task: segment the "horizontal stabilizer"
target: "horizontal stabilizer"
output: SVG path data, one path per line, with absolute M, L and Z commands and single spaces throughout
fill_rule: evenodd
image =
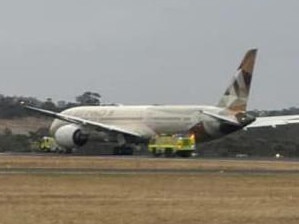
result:
M 215 114 L 210 112 L 204 111 L 200 111 L 204 114 L 213 118 L 215 118 L 219 120 L 223 121 L 227 123 L 229 123 L 233 125 L 239 126 L 241 125 L 237 120 L 227 116 L 223 116 L 218 114 Z

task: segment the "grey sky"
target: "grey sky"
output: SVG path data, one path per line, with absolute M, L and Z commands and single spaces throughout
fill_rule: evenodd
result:
M 299 14 L 299 1 L 257 0 L 95 0 L 25 0 L 0 1 L 0 93 L 7 95 L 17 95 L 32 96 L 42 99 L 48 98 L 70 100 L 86 90 L 100 92 L 105 102 L 117 102 L 125 104 L 214 104 L 219 100 L 230 80 L 246 50 L 252 47 L 260 48 L 255 71 L 249 105 L 250 109 L 279 109 L 299 105 L 298 97 L 299 93 L 299 32 L 298 28 Z

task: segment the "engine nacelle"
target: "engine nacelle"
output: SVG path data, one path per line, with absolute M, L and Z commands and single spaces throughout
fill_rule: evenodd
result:
M 54 135 L 56 141 L 58 145 L 59 145 L 66 148 L 71 149 L 75 147 L 79 147 L 82 146 L 87 143 L 89 135 L 85 133 L 76 125 L 71 124 L 69 125 L 65 125 L 57 129 Z

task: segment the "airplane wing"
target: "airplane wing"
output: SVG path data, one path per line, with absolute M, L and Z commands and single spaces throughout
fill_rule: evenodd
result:
M 75 124 L 87 127 L 93 128 L 99 131 L 113 131 L 138 137 L 142 137 L 142 134 L 134 131 L 128 130 L 127 129 L 111 125 L 104 124 L 102 123 L 89 120 L 80 118 L 78 117 L 65 114 L 51 111 L 34 107 L 30 106 L 24 105 L 25 108 L 30 110 L 35 111 L 44 115 L 47 116 L 64 121 Z
M 275 128 L 276 126 L 292 124 L 296 124 L 299 123 L 299 115 L 287 115 L 285 116 L 277 116 L 261 117 L 257 117 L 255 121 L 249 125 L 244 128 L 245 130 L 254 128 L 265 127 L 271 127 Z

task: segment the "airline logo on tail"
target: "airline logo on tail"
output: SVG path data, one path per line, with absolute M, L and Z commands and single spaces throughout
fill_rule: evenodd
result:
M 257 49 L 253 49 L 249 51 L 248 51 L 244 57 L 239 67 L 237 72 L 232 81 L 231 85 L 226 90 L 224 95 L 219 102 L 217 106 L 229 109 L 230 110 L 236 112 L 246 111 L 248 96 L 249 96 L 250 88 L 252 77 L 254 67 L 257 51 Z

